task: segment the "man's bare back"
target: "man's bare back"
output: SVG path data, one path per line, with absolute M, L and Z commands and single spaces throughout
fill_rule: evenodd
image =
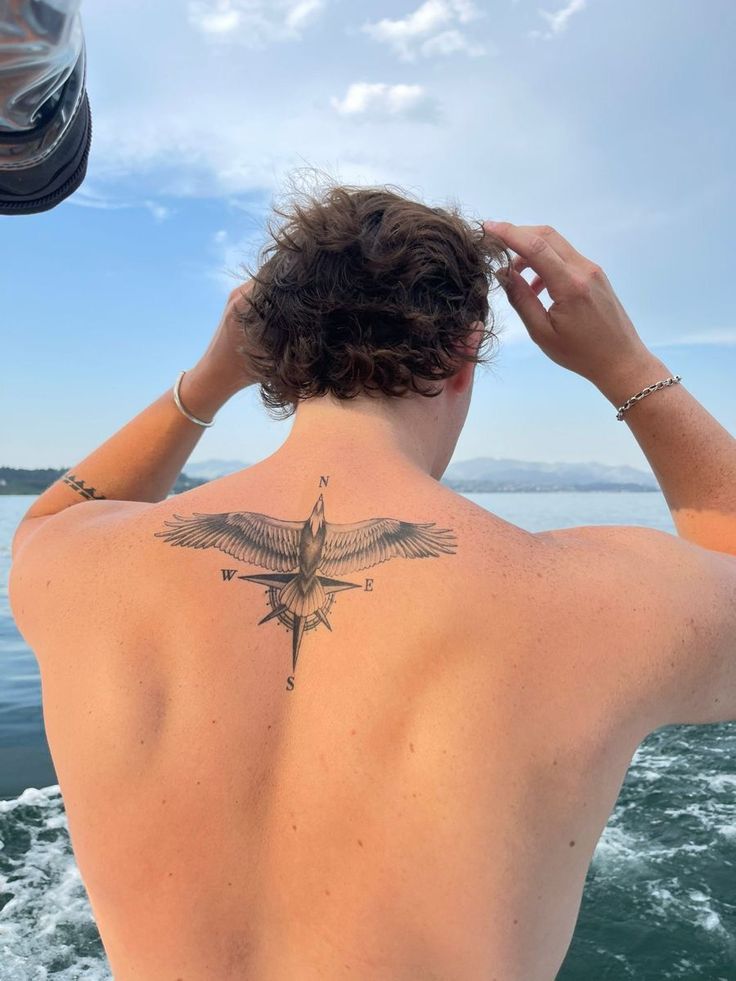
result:
M 14 611 L 41 664 L 47 732 L 65 800 L 74 849 L 116 979 L 414 979 L 548 981 L 557 973 L 572 935 L 588 865 L 638 743 L 660 724 L 731 719 L 736 713 L 736 661 L 726 659 L 733 636 L 733 559 L 646 529 L 589 528 L 535 535 L 510 525 L 445 488 L 402 447 L 373 409 L 332 407 L 318 402 L 301 406 L 294 430 L 282 449 L 255 467 L 160 503 L 98 500 L 43 518 L 19 546 L 12 587 Z M 164 399 L 152 431 L 180 424 Z M 424 446 L 437 421 L 429 417 L 413 448 Z M 659 392 L 675 408 L 687 392 Z M 310 583 L 290 587 L 311 562 Z
M 126 514 L 101 502 L 99 523 L 70 568 L 47 565 L 48 637 L 33 638 L 42 663 L 47 731 L 65 797 L 75 851 L 116 978 L 242 978 L 333 977 L 546 979 L 554 976 L 570 941 L 589 861 L 648 719 L 630 717 L 633 658 L 622 659 L 621 639 L 636 634 L 635 623 L 616 622 L 617 604 L 605 605 L 596 582 L 585 603 L 585 543 L 571 534 L 536 536 L 494 518 L 431 480 L 387 488 L 348 476 L 334 458 L 310 473 L 268 463 L 153 507 L 130 505 Z M 174 547 L 158 537 L 177 514 L 255 511 L 298 520 L 321 493 L 328 522 L 345 523 L 376 514 L 452 528 L 458 540 L 454 555 L 392 560 L 350 577 L 358 588 L 337 593 L 326 624 L 305 631 L 296 671 L 292 667 L 292 631 L 276 618 L 258 625 L 270 609 L 268 589 L 240 578 L 259 570 L 217 549 Z M 648 662 L 672 643 L 666 623 L 635 655 Z M 83 584 L 84 608 L 70 612 Z

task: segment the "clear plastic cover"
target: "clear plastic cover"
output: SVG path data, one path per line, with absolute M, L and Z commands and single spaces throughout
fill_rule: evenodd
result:
M 39 196 L 38 208 L 51 201 L 50 195 L 66 193 L 56 186 L 68 179 L 67 193 L 83 179 L 91 132 L 91 124 L 85 86 L 86 64 L 85 44 L 79 11 L 81 0 L 0 0 L 0 214 L 34 208 L 34 194 Z
M 39 125 L 60 100 L 61 92 L 83 53 L 84 42 L 79 12 L 81 0 L 0 0 L 0 132 L 25 132 Z

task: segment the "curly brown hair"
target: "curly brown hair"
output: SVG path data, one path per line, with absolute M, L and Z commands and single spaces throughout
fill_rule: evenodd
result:
M 484 233 L 481 223 L 466 221 L 457 207 L 433 208 L 413 199 L 397 188 L 332 185 L 318 193 L 298 194 L 284 207 L 275 207 L 268 225 L 269 241 L 259 252 L 257 272 L 250 273 L 253 284 L 240 315 L 245 338 L 242 350 L 260 380 L 262 401 L 274 416 L 289 417 L 300 400 L 327 394 L 346 400 L 366 393 L 400 398 L 411 391 L 430 397 L 441 393 L 436 383 L 453 375 L 463 362 L 483 363 L 496 336 L 488 296 L 496 271 L 507 266 L 511 257 L 501 241 Z M 483 338 L 477 355 L 462 348 L 475 322 L 483 323 Z

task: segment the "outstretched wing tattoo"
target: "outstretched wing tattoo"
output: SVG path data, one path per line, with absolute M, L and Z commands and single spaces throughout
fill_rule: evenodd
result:
M 339 574 L 366 569 L 395 557 L 414 558 L 434 557 L 455 552 L 454 535 L 449 529 L 437 529 L 434 523 L 412 523 L 390 518 L 374 518 L 352 524 L 336 524 L 326 523 L 326 534 L 319 571 L 329 574 Z
M 198 549 L 216 548 L 241 561 L 279 572 L 289 572 L 298 566 L 299 541 L 304 522 L 283 520 L 253 512 L 230 512 L 210 514 L 195 513 L 188 517 L 174 515 L 174 519 L 163 522 L 169 530 L 156 533 L 156 537 L 161 537 L 173 545 Z

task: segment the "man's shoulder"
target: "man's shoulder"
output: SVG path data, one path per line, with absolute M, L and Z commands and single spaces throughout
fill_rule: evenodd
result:
M 694 587 L 697 582 L 710 590 L 719 590 L 719 584 L 728 587 L 729 567 L 736 565 L 732 557 L 708 551 L 668 532 L 644 526 L 596 525 L 549 530 L 535 535 L 535 539 L 554 559 L 562 583 L 582 598 L 598 597 L 600 607 L 610 609 L 623 625 L 630 623 L 642 626 L 642 618 L 650 620 L 650 629 L 664 628 L 664 618 L 672 622 L 699 612 L 702 605 Z
M 638 699 L 642 725 L 709 720 L 709 709 L 704 703 L 717 678 L 736 677 L 736 667 L 726 668 L 729 657 L 736 666 L 736 557 L 705 549 L 667 532 L 642 526 L 582 526 L 516 535 L 512 526 L 498 524 L 491 515 L 487 521 L 478 516 L 472 543 L 473 558 L 485 577 L 486 588 L 498 596 L 501 579 L 505 616 L 541 632 L 561 665 L 577 664 L 581 675 L 597 681 L 602 699 L 615 690 L 633 705 Z M 732 690 L 726 712 L 736 711 L 736 687 Z M 687 689 L 691 701 L 681 699 Z M 482 620 L 487 604 L 478 613 Z
M 625 693 L 649 731 L 666 724 L 697 724 L 736 719 L 736 556 L 706 549 L 667 532 L 640 526 L 592 526 L 547 532 L 539 536 L 550 547 L 567 556 L 565 582 L 574 584 L 575 608 L 586 610 L 592 637 L 617 660 L 611 679 Z
M 72 606 L 70 599 L 74 599 L 73 609 L 83 610 L 86 606 L 78 601 L 83 596 L 89 599 L 105 567 L 113 567 L 125 551 L 121 546 L 129 537 L 136 523 L 154 505 L 135 502 L 121 502 L 101 500 L 82 503 L 51 515 L 36 517 L 22 523 L 16 531 L 9 581 L 9 591 L 14 617 L 23 632 L 30 616 L 39 621 L 37 599 L 42 589 L 44 597 L 44 620 L 51 622 L 56 609 L 69 611 Z
M 674 598 L 684 585 L 690 590 L 693 582 L 707 580 L 712 583 L 722 577 L 729 578 L 729 571 L 736 563 L 733 556 L 708 550 L 672 533 L 650 527 L 629 525 L 596 525 L 555 529 L 538 533 L 534 536 L 540 544 L 560 556 L 572 573 L 578 568 L 591 574 L 595 583 L 608 579 L 622 586 L 628 582 L 632 589 L 620 591 L 628 594 L 639 585 L 661 586 L 659 591 Z
M 653 574 L 668 563 L 696 567 L 704 550 L 666 532 L 643 526 L 607 525 L 576 526 L 532 532 L 471 501 L 453 491 L 446 499 L 464 536 L 465 547 L 479 561 L 516 555 L 535 576 L 542 572 L 554 577 L 556 593 L 567 585 L 578 590 L 581 574 L 592 586 L 603 584 L 606 579 L 617 579 L 628 574 L 631 566 L 642 570 L 642 563 L 648 561 Z M 592 579 L 587 574 L 596 571 Z
M 66 547 L 76 549 L 101 541 L 103 537 L 124 533 L 140 515 L 157 507 L 149 503 L 106 500 L 97 500 L 77 504 L 52 514 L 37 516 L 23 521 L 16 530 L 13 545 L 13 566 L 26 565 L 39 559 L 61 554 Z

